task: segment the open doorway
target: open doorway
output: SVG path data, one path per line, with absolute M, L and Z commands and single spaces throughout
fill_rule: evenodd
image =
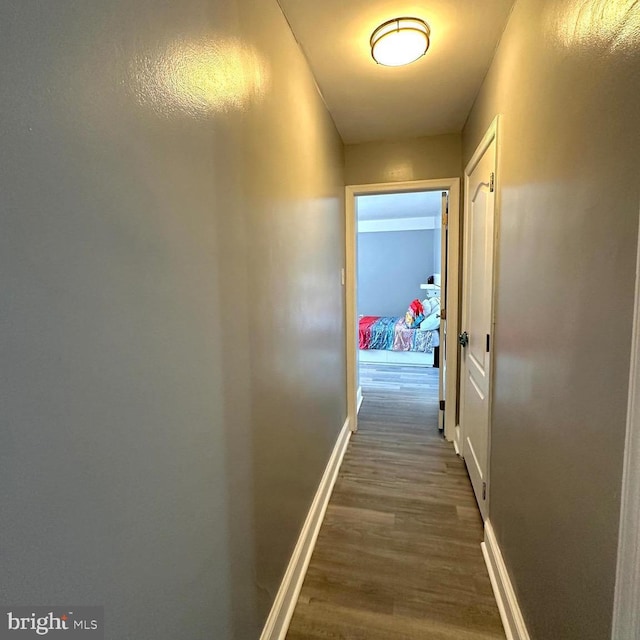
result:
M 442 281 L 446 279 L 446 243 L 442 241 L 446 228 L 447 192 L 433 191 L 356 195 L 356 312 L 358 320 L 358 399 L 374 394 L 387 393 L 389 398 L 414 406 L 416 423 L 435 427 L 435 416 L 444 397 L 439 373 L 442 296 Z M 437 421 L 438 429 L 444 430 L 444 420 L 440 417 Z
M 352 186 L 346 187 L 346 219 L 347 386 L 350 424 L 356 431 L 358 411 L 362 402 L 360 378 L 360 354 L 365 371 L 371 362 L 384 370 L 379 374 L 383 377 L 394 370 L 387 367 L 412 367 L 404 376 L 419 375 L 420 369 L 432 378 L 429 384 L 437 389 L 436 403 L 441 411 L 439 423 L 447 439 L 452 440 L 455 432 L 455 417 L 457 370 L 459 221 L 459 178 Z M 369 270 L 369 280 L 358 285 L 358 244 L 367 259 L 377 254 L 384 264 L 385 258 L 392 277 L 383 278 L 381 265 L 361 264 L 361 269 Z M 397 250 L 403 235 L 408 242 L 405 248 L 410 260 L 400 260 L 405 270 L 411 267 L 413 275 L 393 285 L 393 274 L 397 276 L 396 263 L 391 270 L 390 260 L 399 261 Z M 447 204 L 450 212 L 455 212 L 445 222 L 446 234 L 440 231 Z M 409 195 L 405 208 L 400 204 L 402 195 Z M 422 210 L 411 209 L 411 203 L 420 205 L 422 199 Z M 424 256 L 410 258 L 415 251 Z M 425 249 L 412 248 L 410 236 L 414 244 Z M 426 319 L 437 324 L 432 329 Z M 388 211 L 398 205 L 397 213 Z M 368 342 L 369 349 L 359 349 Z M 447 362 L 446 352 L 453 354 Z M 376 200 L 373 196 L 385 196 Z

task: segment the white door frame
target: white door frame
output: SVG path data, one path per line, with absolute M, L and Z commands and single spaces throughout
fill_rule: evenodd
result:
M 464 251 L 467 252 L 468 242 L 468 237 L 466 221 L 469 214 L 469 177 L 491 143 L 495 140 L 494 191 L 494 215 L 491 293 L 491 344 L 489 354 L 490 367 L 489 376 L 488 419 L 487 450 L 486 489 L 485 507 L 488 518 L 490 503 L 490 461 L 492 413 L 495 361 L 495 295 L 499 262 L 499 253 L 498 249 L 500 220 L 499 162 L 500 156 L 500 116 L 497 115 L 490 125 L 464 170 L 464 195 L 463 218 L 465 222 L 464 235 Z M 463 446 L 465 435 L 462 420 L 455 428 L 454 443 L 458 452 L 463 455 L 464 450 Z M 463 301 L 465 282 L 461 281 Z M 463 280 L 466 274 L 462 274 Z
M 640 638 L 640 612 L 637 607 L 640 600 L 640 234 L 639 232 L 637 254 L 635 294 L 634 303 L 626 433 L 623 473 L 619 539 L 612 631 L 612 640 L 623 638 L 635 639 Z
M 347 375 L 347 397 L 349 422 L 352 430 L 357 431 L 358 390 L 357 379 L 358 320 L 357 315 L 357 284 L 356 280 L 357 266 L 357 226 L 355 200 L 356 196 L 395 193 L 404 193 L 424 191 L 449 191 L 449 216 L 448 220 L 449 240 L 447 279 L 447 297 L 446 320 L 448 328 L 446 349 L 448 354 L 446 388 L 445 437 L 452 442 L 455 432 L 455 414 L 457 383 L 457 357 L 459 273 L 460 181 L 458 177 L 429 180 L 423 180 L 357 185 L 349 185 L 345 187 L 346 231 L 346 294 L 346 353 Z

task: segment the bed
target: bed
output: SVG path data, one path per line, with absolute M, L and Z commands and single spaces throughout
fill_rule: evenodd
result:
M 416 364 L 431 366 L 438 366 L 438 360 L 436 356 L 439 345 L 439 330 L 428 330 L 408 327 L 404 317 L 390 317 L 364 316 L 359 319 L 359 354 L 361 362 Z

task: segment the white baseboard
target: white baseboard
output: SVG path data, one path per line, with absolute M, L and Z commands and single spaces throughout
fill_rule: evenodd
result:
M 529 640 L 529 636 L 500 550 L 496 538 L 489 520 L 484 525 L 485 540 L 481 545 L 493 589 L 506 635 L 507 640 Z
M 284 640 L 290 623 L 326 510 L 352 431 L 351 433 L 348 417 L 340 432 L 297 542 L 273 605 L 259 640 Z
M 363 400 L 363 395 L 362 388 L 360 385 L 357 390 L 357 394 L 356 398 L 357 402 L 357 407 L 356 412 L 359 413 Z

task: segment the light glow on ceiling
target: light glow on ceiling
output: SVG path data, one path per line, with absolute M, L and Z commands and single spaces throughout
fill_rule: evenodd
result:
M 402 66 L 413 62 L 424 56 L 429 47 L 430 28 L 425 22 L 417 18 L 396 18 L 381 24 L 373 33 L 370 40 L 372 58 L 378 63 L 385 66 Z

